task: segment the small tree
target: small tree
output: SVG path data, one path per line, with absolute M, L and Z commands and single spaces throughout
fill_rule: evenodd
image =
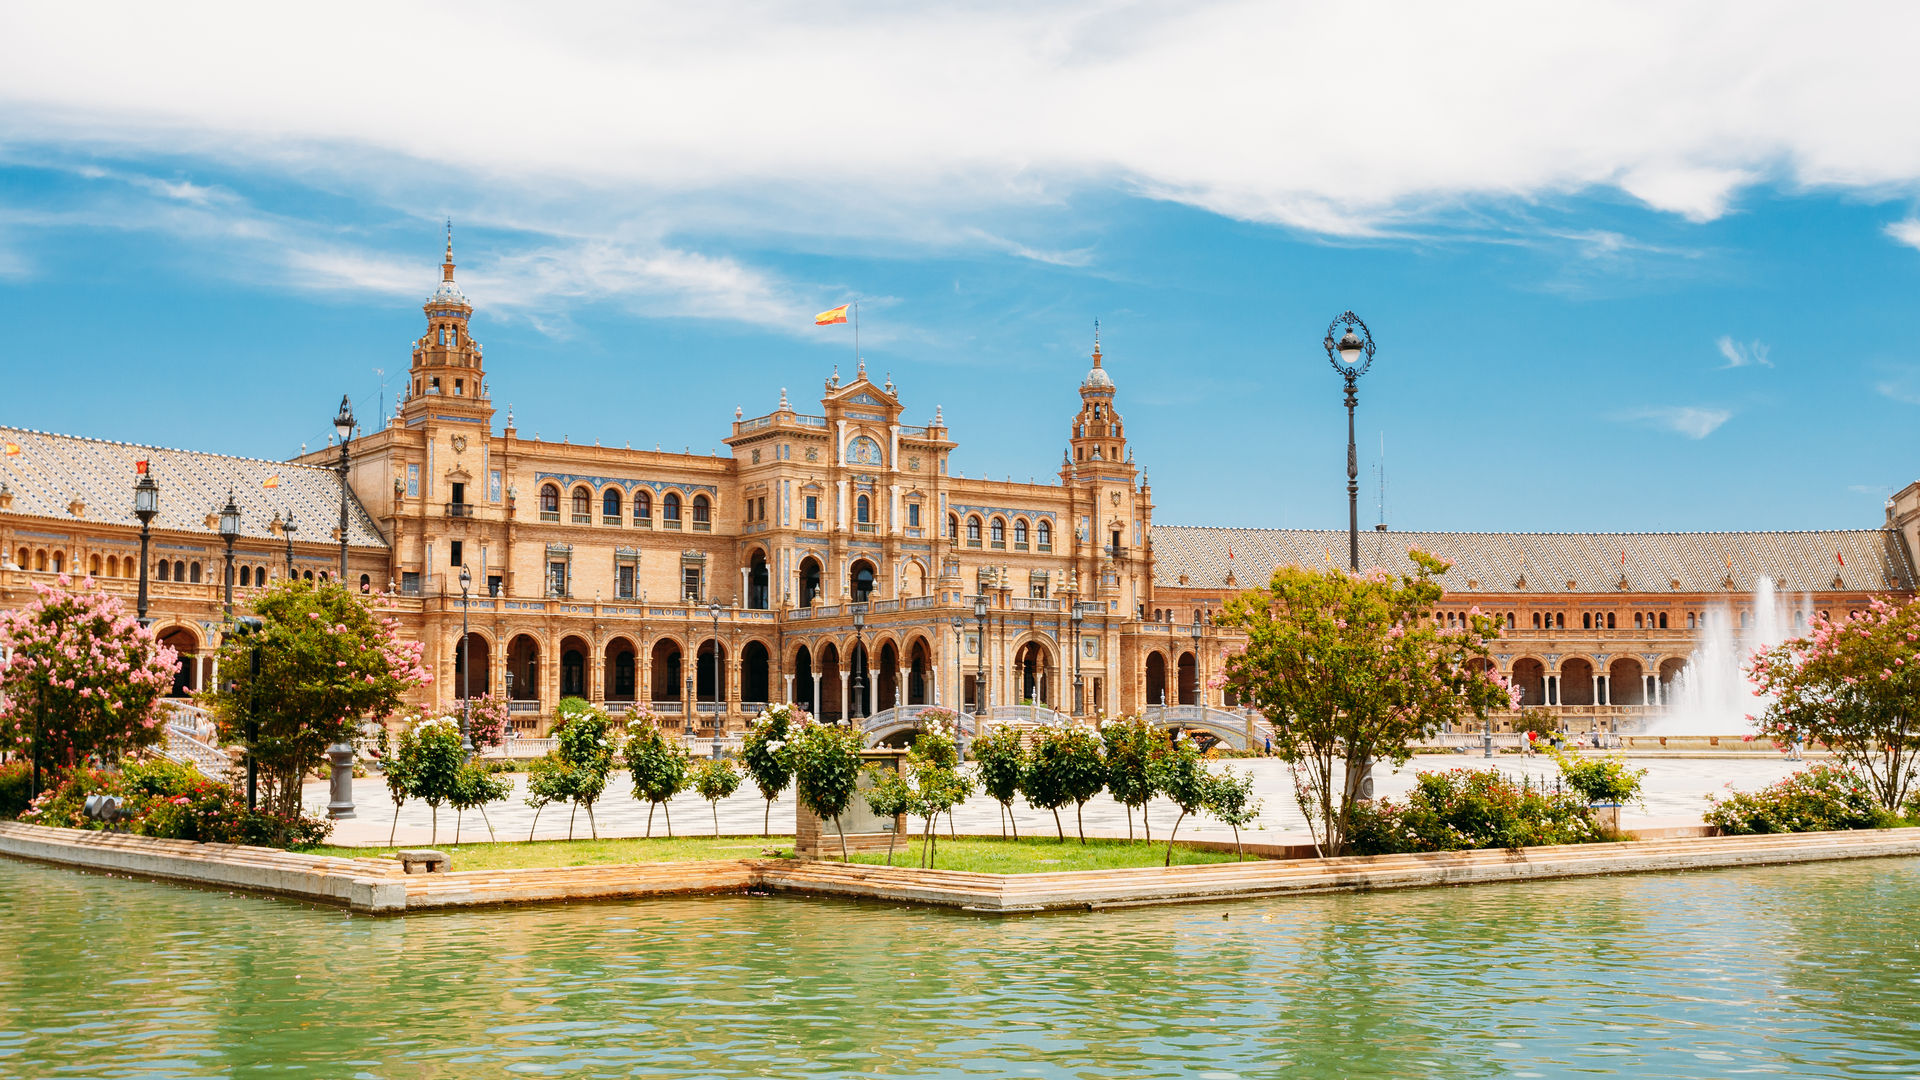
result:
M 646 835 L 650 837 L 652 817 L 655 809 L 686 789 L 689 777 L 689 755 L 684 746 L 666 739 L 655 725 L 634 722 L 628 724 L 628 736 L 624 749 L 624 759 L 630 775 L 634 797 L 649 804 Z M 672 837 L 671 814 L 669 806 L 666 810 L 667 836 Z
M 457 811 L 455 844 L 459 845 L 461 822 L 465 808 L 477 808 L 481 813 L 491 840 L 496 838 L 486 811 L 486 804 L 503 799 L 512 791 L 511 781 L 491 775 L 476 762 L 469 761 L 458 770 L 448 801 Z
M 554 752 L 529 763 L 526 804 L 536 811 L 529 829 L 529 842 L 533 838 L 540 814 L 545 806 L 568 799 L 571 783 L 571 772 Z M 570 817 L 569 840 L 572 834 L 572 825 Z
M 578 699 L 566 699 L 577 704 L 570 710 L 563 711 L 560 725 L 555 731 L 555 751 L 566 771 L 565 795 L 577 808 L 584 807 L 589 815 L 590 833 L 597 840 L 597 824 L 594 814 L 594 805 L 603 794 L 614 765 L 615 750 L 611 736 L 611 722 L 603 711 Z M 572 819 L 570 815 L 569 838 L 572 839 Z
M 1165 866 L 1169 866 L 1178 828 L 1187 815 L 1203 811 L 1212 792 L 1212 780 L 1201 763 L 1200 751 L 1191 738 L 1183 733 L 1175 739 L 1168 752 L 1156 760 L 1155 786 L 1181 810 L 1169 835 Z
M 1229 598 L 1220 623 L 1247 634 L 1247 650 L 1227 657 L 1228 682 L 1272 724 L 1275 754 L 1300 768 L 1308 785 L 1309 826 L 1330 855 L 1344 851 L 1353 810 L 1374 760 L 1388 759 L 1401 766 L 1410 758 L 1413 744 L 1466 712 L 1482 720 L 1491 708 L 1512 706 L 1514 691 L 1490 674 L 1489 642 L 1498 636 L 1492 620 L 1472 609 L 1466 627 L 1451 630 L 1423 617 L 1443 595 L 1435 580 L 1450 564 L 1416 548 L 1408 550 L 1415 572 L 1396 579 L 1380 568 L 1363 575 L 1283 566 L 1275 570 L 1267 589 Z
M 797 714 L 805 714 L 788 704 L 773 704 L 751 721 L 742 742 L 740 758 L 747 772 L 753 779 L 765 803 L 763 815 L 763 836 L 770 834 L 770 813 L 772 804 L 793 780 L 792 756 L 788 747 Z
M 380 763 L 383 771 L 383 779 L 395 808 L 393 820 L 390 830 L 389 846 L 393 845 L 397 830 L 398 814 L 412 792 L 413 779 L 412 768 L 418 753 L 410 726 L 401 728 L 397 736 L 390 737 L 386 726 L 382 725 L 379 732 Z
M 157 701 L 170 690 L 179 665 L 174 650 L 163 645 L 126 610 L 121 602 L 88 577 L 76 590 L 64 574 L 54 586 L 35 583 L 35 598 L 23 609 L 0 613 L 0 652 L 10 657 L 0 669 L 0 750 L 30 756 L 36 768 L 47 763 L 69 770 L 93 756 L 108 762 L 129 751 L 151 745 L 162 736 Z
M 908 811 L 923 820 L 923 866 L 931 868 L 937 846 L 936 820 L 971 795 L 972 783 L 958 773 L 957 744 L 946 726 L 937 722 L 922 730 L 915 738 L 907 757 L 907 770 L 910 777 Z
M 912 790 L 897 770 L 881 765 L 872 765 L 868 770 L 872 783 L 860 793 L 871 811 L 889 822 L 889 845 L 886 858 L 887 865 L 891 866 L 891 858 L 897 837 L 897 823 L 900 815 L 908 813 L 912 807 Z
M 1140 811 L 1146 842 L 1152 842 L 1147 814 L 1147 807 L 1157 791 L 1154 781 L 1155 761 L 1167 751 L 1168 741 L 1165 732 L 1152 725 L 1143 717 L 1136 714 L 1106 721 L 1101 730 L 1107 773 L 1107 787 L 1115 801 L 1120 802 L 1126 809 L 1130 841 L 1132 837 L 1132 812 L 1136 807 Z
M 468 734 L 474 748 L 478 751 L 503 745 L 510 722 L 510 710 L 508 701 L 503 697 L 495 697 L 490 694 L 483 694 L 471 698 L 466 702 Z M 455 707 L 461 707 L 457 701 Z
M 397 621 L 377 610 L 391 601 L 359 594 L 338 583 L 318 584 L 290 579 L 269 587 L 254 598 L 253 609 L 265 625 L 257 634 L 228 634 L 219 649 L 223 684 L 201 697 L 218 722 L 222 739 L 246 746 L 260 766 L 263 783 L 262 801 L 269 811 L 289 818 L 299 811 L 302 777 L 322 762 L 327 746 L 353 740 L 364 717 L 380 721 L 400 710 L 407 692 L 432 680 L 420 661 L 424 643 L 402 639 Z M 257 677 L 249 662 L 256 648 L 260 659 Z
M 742 783 L 743 776 L 730 760 L 722 758 L 708 760 L 694 767 L 692 771 L 692 785 L 702 798 L 709 801 L 713 819 L 715 837 L 720 835 L 717 813 L 717 802 L 734 794 Z
M 403 741 L 403 754 L 411 754 L 403 766 L 408 777 L 410 793 L 428 804 L 432 812 L 432 842 L 437 844 L 437 807 L 457 794 L 460 770 L 464 763 L 458 724 L 452 717 L 422 718 L 410 727 L 410 739 Z
M 1017 823 L 1011 809 L 1012 800 L 1023 791 L 1028 779 L 1031 758 L 1021 731 L 1011 726 L 999 726 L 975 740 L 972 745 L 977 776 L 983 788 L 1000 806 L 1004 837 L 1011 822 L 1013 839 L 1018 839 Z
M 1202 805 L 1207 812 L 1233 829 L 1237 857 L 1244 860 L 1244 852 L 1238 830 L 1257 819 L 1262 808 L 1261 802 L 1252 797 L 1253 772 L 1237 773 L 1229 768 L 1208 778 L 1207 789 Z
M 1764 734 L 1785 742 L 1825 744 L 1846 767 L 1860 773 L 1883 808 L 1897 812 L 1908 799 L 1920 765 L 1920 603 L 1873 598 L 1864 609 L 1835 620 L 1814 614 L 1807 635 L 1755 654 L 1748 669 L 1754 685 L 1772 700 L 1758 722 Z
M 1070 802 L 1075 804 L 1078 831 L 1081 841 L 1085 843 L 1082 807 L 1104 788 L 1107 774 L 1100 739 L 1088 729 L 1070 724 L 1048 726 L 1041 735 L 1035 749 L 1029 784 L 1029 802 L 1053 811 L 1060 840 L 1065 840 L 1057 809 Z
M 860 732 L 843 722 L 833 724 L 814 722 L 797 724 L 790 746 L 793 754 L 796 792 L 800 802 L 821 819 L 832 819 L 839 836 L 844 861 L 848 856 L 841 816 L 849 806 L 857 788 L 862 741 Z

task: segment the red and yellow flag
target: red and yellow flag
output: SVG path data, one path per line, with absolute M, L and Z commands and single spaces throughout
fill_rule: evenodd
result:
M 816 315 L 815 324 L 821 326 L 848 322 L 848 312 L 850 304 L 843 305 Z
M 280 484 L 280 476 L 276 474 L 266 479 L 263 483 L 263 488 L 268 489 L 276 489 Z
M 22 450 L 19 444 L 10 441 L 4 443 L 4 455 L 9 457 L 21 455 Z

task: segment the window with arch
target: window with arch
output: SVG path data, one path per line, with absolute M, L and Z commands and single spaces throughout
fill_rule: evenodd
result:
M 587 487 L 579 486 L 573 490 L 570 501 L 571 517 L 573 523 L 585 524 L 591 522 L 591 493 Z
M 1050 523 L 1043 519 L 1036 523 L 1036 544 L 1039 551 L 1046 552 L 1051 550 L 1052 544 L 1052 531 Z
M 948 520 L 948 525 L 947 534 L 949 539 L 957 542 L 959 539 L 959 517 L 955 514 L 950 514 Z
M 632 512 L 634 524 L 639 527 L 651 527 L 652 507 L 651 494 L 643 489 L 634 493 L 632 505 Z
M 1640 629 L 1644 628 L 1644 617 L 1642 613 L 1635 613 L 1634 618 L 1634 623 L 1635 629 Z
M 119 576 L 117 556 L 109 556 L 106 561 L 106 576 L 111 577 L 115 577 Z
M 1532 628 L 1537 630 L 1542 629 L 1542 617 L 1540 612 L 1534 612 L 1532 615 Z
M 603 524 L 617 525 L 622 523 L 623 498 L 620 490 L 616 488 L 610 488 L 603 493 L 602 500 L 602 516 Z
M 863 493 L 856 497 L 855 510 L 857 523 L 864 525 L 871 523 L 871 503 L 869 497 Z
M 267 583 L 267 568 L 264 566 L 256 566 L 254 569 L 254 577 L 255 587 L 264 587 Z
M 189 566 L 189 579 L 190 583 L 200 583 L 202 579 L 202 567 L 200 562 L 196 561 Z M 56 553 L 56 568 L 57 570 L 58 556 Z
M 1014 540 L 1015 548 L 1019 550 L 1025 550 L 1029 542 L 1029 526 L 1027 521 L 1023 518 L 1014 521 Z
M 967 520 L 967 542 L 969 547 L 980 547 L 982 542 L 982 520 L 977 516 L 970 515 Z
M 308 570 L 304 572 L 303 577 L 305 581 L 311 582 L 315 580 L 313 570 Z M 322 580 L 324 580 L 324 572 L 322 575 Z
M 359 588 L 362 593 L 367 593 L 371 591 L 371 581 L 370 576 L 366 574 L 361 574 L 359 581 Z
M 661 498 L 661 515 L 663 527 L 677 529 L 681 528 L 681 503 L 679 495 L 674 492 L 668 492 Z
M 100 555 L 91 555 L 88 564 L 90 576 L 98 577 L 101 573 L 102 565 L 102 561 Z
M 238 584 L 242 587 L 251 587 L 251 567 L 243 565 L 238 569 L 239 579 Z
M 1554 619 L 1555 621 L 1555 627 L 1558 629 L 1565 629 L 1565 612 L 1555 613 Z
M 1616 629 L 1616 613 L 1612 612 L 1608 612 L 1605 616 L 1605 621 L 1606 629 Z
M 695 496 L 692 502 L 692 516 L 694 530 L 709 530 L 711 526 L 711 504 L 707 496 L 702 494 Z
M 22 570 L 27 570 L 32 568 L 30 549 L 23 547 L 18 550 L 15 562 L 16 566 Z
M 539 498 L 539 508 L 542 521 L 559 521 L 560 497 L 557 485 L 549 483 L 541 486 Z
M 171 563 L 167 560 L 162 559 L 158 562 L 156 568 L 156 576 L 158 580 L 164 582 L 170 580 L 170 571 Z M 44 565 L 40 568 L 44 569 Z
M 1582 629 L 1593 629 L 1593 618 L 1591 613 L 1582 613 Z
M 1658 615 L 1658 627 L 1663 630 L 1668 629 L 1668 618 L 1667 614 L 1663 612 Z
M 1005 549 L 1006 539 L 1006 524 L 1003 518 L 995 517 L 991 523 L 990 529 L 991 547 Z

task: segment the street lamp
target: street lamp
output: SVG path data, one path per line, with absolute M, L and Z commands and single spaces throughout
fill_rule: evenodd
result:
M 713 600 L 708 607 L 713 621 L 713 646 L 714 724 L 714 732 L 711 756 L 716 759 L 721 756 L 720 747 L 722 717 L 721 648 L 719 636 L 719 619 L 722 609 L 717 600 Z
M 293 580 L 295 576 L 293 544 L 293 538 L 296 526 L 293 513 L 290 509 L 282 525 L 286 549 L 286 571 L 288 580 Z
M 976 681 L 976 714 L 987 715 L 986 692 L 986 680 L 984 672 L 985 642 L 985 624 L 988 608 L 987 599 L 983 591 L 974 597 L 974 609 L 978 630 L 978 643 Z
M 1354 420 L 1357 401 L 1356 380 L 1367 372 L 1374 357 L 1375 345 L 1364 322 L 1350 310 L 1337 317 L 1330 326 L 1323 343 L 1331 364 L 1343 377 L 1345 389 L 1345 403 L 1349 418 L 1349 436 L 1347 452 L 1347 484 L 1350 506 L 1350 569 L 1357 572 L 1359 567 L 1357 512 L 1357 453 L 1354 431 Z M 1334 335 L 1343 325 L 1346 329 L 1337 342 Z
M 955 639 L 955 650 L 954 654 L 956 675 L 953 707 L 957 715 L 965 712 L 963 682 L 964 678 L 962 664 L 964 618 L 957 614 L 950 619 Z
M 348 471 L 349 457 L 348 444 L 352 435 L 355 423 L 348 396 L 344 395 L 333 424 L 339 439 L 340 457 L 337 469 L 340 481 L 339 521 L 340 541 L 339 579 L 342 585 L 346 584 L 348 572 Z
M 143 626 L 148 625 L 147 613 L 148 601 L 150 525 L 158 510 L 159 498 L 159 487 L 149 471 L 149 461 L 136 461 L 137 480 L 134 489 L 134 511 L 141 524 L 140 572 L 137 605 L 137 617 Z
M 1070 620 L 1072 633 L 1071 646 L 1073 657 L 1073 714 L 1078 717 L 1083 711 L 1083 683 L 1080 661 L 1080 638 L 1083 620 L 1083 615 L 1076 600 L 1070 596 L 1069 601 L 1072 605 Z
M 1200 612 L 1196 609 L 1190 631 L 1193 643 L 1193 653 L 1195 661 L 1195 704 L 1204 706 L 1204 698 L 1201 687 L 1200 659 L 1202 654 L 1202 643 L 1204 630 Z
M 461 674 L 461 688 L 462 706 L 461 729 L 463 754 L 469 758 L 474 754 L 470 731 L 470 690 L 471 676 L 469 660 L 468 613 L 471 583 L 470 569 L 464 564 L 460 568 L 459 581 L 462 598 L 462 633 L 459 645 L 458 663 Z
M 231 490 L 226 504 L 219 512 L 218 531 L 225 545 L 224 602 L 224 617 L 230 622 L 232 618 L 233 593 L 235 581 L 234 546 L 239 534 L 241 513 Z
M 852 690 L 854 716 L 864 717 L 868 712 L 862 699 L 867 685 L 862 672 L 866 666 L 862 642 L 862 632 L 864 627 L 866 608 L 865 604 L 858 603 L 850 605 L 856 637 L 852 658 L 853 666 L 851 686 Z

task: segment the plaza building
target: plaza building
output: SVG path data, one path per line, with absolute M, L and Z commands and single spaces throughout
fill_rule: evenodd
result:
M 449 244 L 395 411 L 334 444 L 279 463 L 0 427 L 0 607 L 18 607 L 57 573 L 90 574 L 131 599 L 136 592 L 143 530 L 132 509 L 137 461 L 162 488 L 145 555 L 154 623 L 191 661 L 179 689 L 195 690 L 214 675 L 203 658 L 223 625 L 226 554 L 218 513 L 230 496 L 242 511 L 233 538 L 236 604 L 288 574 L 317 579 L 339 574 L 366 591 L 390 591 L 407 632 L 422 641 L 436 678 L 418 703 L 451 709 L 464 695 L 506 695 L 521 734 L 543 735 L 560 698 L 577 695 L 617 711 L 639 702 L 702 738 L 735 734 L 768 703 L 791 700 L 829 718 L 858 717 L 875 742 L 902 736 L 926 705 L 989 712 L 995 722 L 1140 711 L 1241 744 L 1258 739 L 1257 721 L 1214 682 L 1234 641 L 1211 621 L 1228 595 L 1263 583 L 1278 564 L 1344 565 L 1345 532 L 1203 528 L 1156 524 L 1152 490 L 1130 451 L 1116 383 L 1096 338 L 1090 364 L 1062 418 L 1062 456 L 1050 483 L 1014 483 L 962 476 L 959 441 L 941 411 L 913 425 L 894 382 L 835 373 L 799 408 L 782 388 L 774 411 L 750 418 L 735 410 L 723 457 L 632 448 L 645 432 L 614 446 L 524 436 L 509 409 L 502 418 Z M 1873 594 L 1913 594 L 1920 483 L 1891 500 L 1883 529 L 1665 534 L 1364 533 L 1361 563 L 1405 571 L 1411 545 L 1454 561 L 1433 618 L 1455 625 L 1475 606 L 1507 623 L 1495 662 L 1522 687 L 1527 707 L 1549 710 L 1579 729 L 1637 730 L 1663 703 L 1715 610 L 1749 620 L 1764 577 L 1801 626 L 1810 612 L 1859 607 Z

